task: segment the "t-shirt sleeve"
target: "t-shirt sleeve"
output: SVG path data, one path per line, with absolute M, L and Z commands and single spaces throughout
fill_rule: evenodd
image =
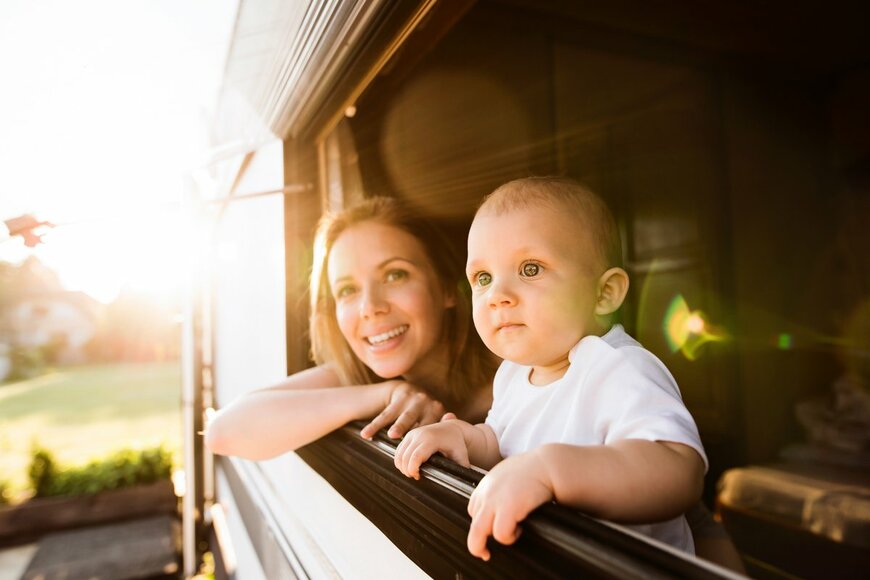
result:
M 642 348 L 629 347 L 618 349 L 618 356 L 610 358 L 609 363 L 598 368 L 600 385 L 596 390 L 597 407 L 594 422 L 605 444 L 624 439 L 640 439 L 673 442 L 687 445 L 698 452 L 705 464 L 705 469 L 709 467 L 695 422 L 683 402 L 674 379 L 661 362 L 651 353 Z

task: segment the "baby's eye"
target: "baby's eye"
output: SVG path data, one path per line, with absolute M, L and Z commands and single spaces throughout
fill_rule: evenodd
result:
M 541 267 L 539 264 L 532 262 L 528 262 L 522 265 L 521 270 L 522 276 L 527 277 L 532 277 L 536 276 L 540 273 Z
M 392 282 L 406 279 L 408 276 L 408 272 L 404 270 L 398 269 L 394 269 L 387 272 L 384 278 L 386 282 Z
M 489 285 L 492 281 L 492 275 L 486 272 L 478 272 L 474 277 L 474 284 L 478 286 L 485 286 Z
M 346 298 L 352 295 L 356 291 L 355 287 L 349 285 L 341 286 L 334 291 L 334 296 L 336 300 Z

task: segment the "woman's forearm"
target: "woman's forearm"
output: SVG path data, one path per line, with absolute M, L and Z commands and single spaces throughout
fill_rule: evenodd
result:
M 205 435 L 205 443 L 214 454 L 239 456 L 254 460 L 268 459 L 305 445 L 354 420 L 372 417 L 383 409 L 388 392 L 384 384 L 302 389 L 297 388 L 260 390 L 246 394 L 216 414 L 209 423 Z

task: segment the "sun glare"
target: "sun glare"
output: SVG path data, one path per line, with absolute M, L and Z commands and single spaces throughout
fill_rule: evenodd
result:
M 44 236 L 44 244 L 37 247 L 33 253 L 57 273 L 66 289 L 83 291 L 104 303 L 111 302 L 123 290 L 131 291 L 167 305 L 177 303 L 184 284 L 188 277 L 189 253 L 201 239 L 202 230 L 177 208 L 167 210 L 117 214 L 113 216 L 61 225 Z
M 184 178 L 200 163 L 207 147 L 208 112 L 213 105 L 236 12 L 237 0 L 195 0 L 180 3 L 165 1 L 138 3 L 134 8 L 107 0 L 89 0 L 85 6 L 55 0 L 33 3 L 20 0 L 0 9 L 0 77 L 13 79 L 16 90 L 0 92 L 0 202 L 0 222 L 24 214 L 57 224 L 36 248 L 26 248 L 18 236 L 2 241 L 6 232 L 0 224 L 0 260 L 17 263 L 33 254 L 57 274 L 68 290 L 82 290 L 104 303 L 111 302 L 124 288 L 164 301 L 177 297 L 185 277 L 191 232 L 181 208 Z

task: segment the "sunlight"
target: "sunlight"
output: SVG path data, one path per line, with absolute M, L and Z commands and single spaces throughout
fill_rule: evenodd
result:
M 107 217 L 63 225 L 45 235 L 45 244 L 37 247 L 34 254 L 57 271 L 65 287 L 84 291 L 105 303 L 111 302 L 123 289 L 146 295 L 163 304 L 177 303 L 186 275 L 188 249 L 202 239 L 201 227 L 186 219 L 179 209 L 153 210 L 119 214 L 112 218 Z
M 59 225 L 44 236 L 44 244 L 26 249 L 20 237 L 3 241 L 4 230 L 0 223 L 0 260 L 19 263 L 32 254 L 57 273 L 66 289 L 83 291 L 107 304 L 126 288 L 164 302 L 177 301 L 186 266 L 184 245 L 190 241 L 190 229 L 182 219 L 181 200 L 185 194 L 184 177 L 198 164 L 206 149 L 208 112 L 214 101 L 225 54 L 224 46 L 232 29 L 236 0 L 194 0 L 182 3 L 160 0 L 123 5 L 107 0 L 90 0 L 73 4 L 51 0 L 35 3 L 13 0 L 0 8 L 0 76 L 14 80 L 15 90 L 0 92 L 0 154 L 2 221 L 25 213 Z

